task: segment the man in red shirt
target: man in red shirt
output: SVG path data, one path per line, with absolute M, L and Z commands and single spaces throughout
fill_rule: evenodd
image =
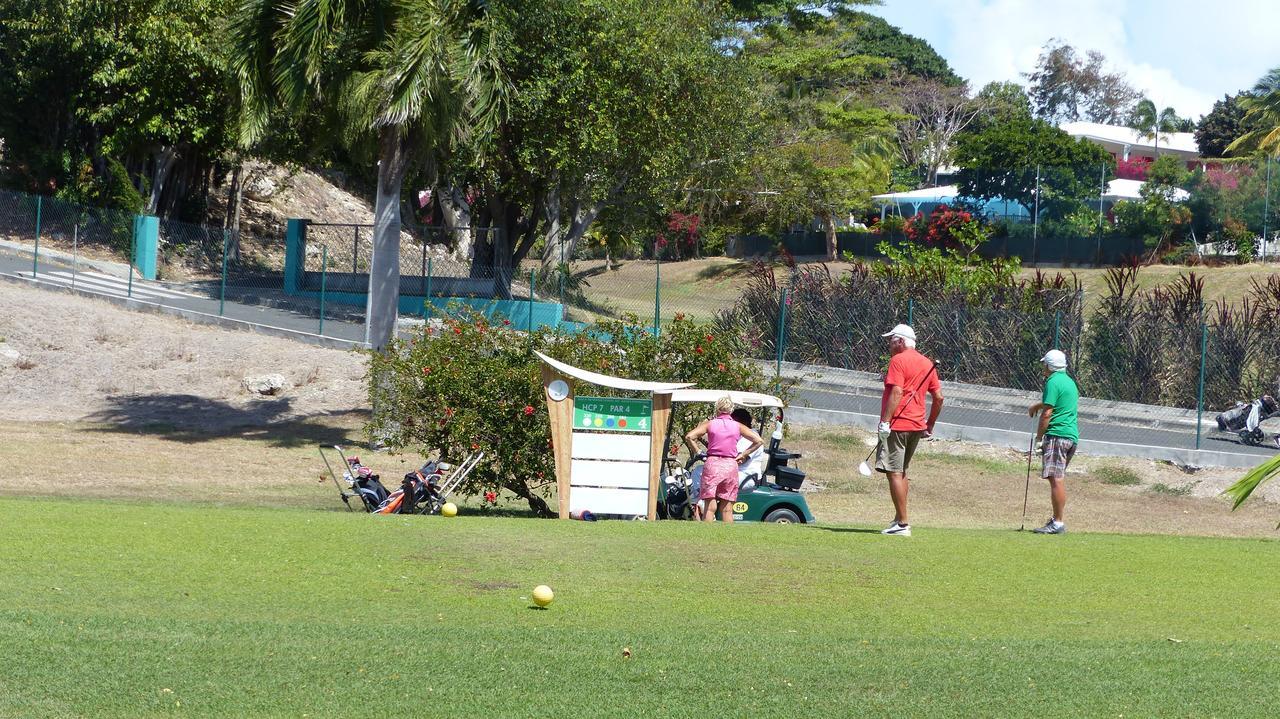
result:
M 907 470 L 919 440 L 931 435 L 943 405 L 940 383 L 934 363 L 915 350 L 916 338 L 912 327 L 900 323 L 882 337 L 888 337 L 891 357 L 885 377 L 879 426 L 876 469 L 888 476 L 890 494 L 895 510 L 894 521 L 881 534 L 910 537 L 911 531 L 907 513 L 908 487 Z M 932 397 L 927 422 L 925 412 L 925 395 Z

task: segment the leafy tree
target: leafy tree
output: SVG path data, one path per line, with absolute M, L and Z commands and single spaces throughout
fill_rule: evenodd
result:
M 1034 71 L 1025 75 L 1031 84 L 1029 92 L 1037 117 L 1054 122 L 1085 120 L 1093 122 L 1116 125 L 1123 124 L 1140 96 L 1139 92 L 1129 85 L 1123 73 L 1105 71 L 1105 57 L 1097 51 L 1089 51 L 1081 59 L 1074 48 L 1058 39 L 1051 39 L 1043 48 Z
M 891 59 L 861 54 L 860 31 L 864 20 L 856 13 L 838 12 L 804 24 L 780 24 L 767 27 L 749 38 L 742 53 L 758 76 L 763 97 L 753 125 L 759 143 L 745 170 L 732 181 L 735 186 L 763 190 L 735 198 L 741 203 L 743 224 L 771 229 L 820 219 L 827 233 L 827 257 L 835 256 L 835 218 L 868 201 L 872 191 L 886 186 L 894 150 L 895 120 L 903 115 L 874 102 L 870 96 L 895 67 Z
M 1029 212 L 1035 212 L 1037 185 L 1040 191 L 1039 212 L 1063 218 L 1094 197 L 1101 174 L 1112 175 L 1115 161 L 1103 148 L 1087 140 L 1074 138 L 1043 120 L 1025 119 L 988 127 L 979 132 L 959 137 L 955 156 L 962 169 L 957 177 L 961 196 L 983 201 L 1002 198 L 1018 202 Z
M 1210 112 L 1206 115 L 1202 116 L 1195 131 L 1195 137 L 1200 154 L 1204 157 L 1219 158 L 1226 156 L 1228 146 L 1245 131 L 1243 123 L 1244 110 L 1240 105 L 1241 94 L 1235 95 L 1224 95 L 1223 99 L 1215 102 Z
M 1169 133 L 1177 131 L 1183 126 L 1183 121 L 1172 107 L 1167 107 L 1162 110 L 1157 111 L 1156 105 L 1150 99 L 1144 98 L 1136 104 L 1127 121 L 1127 126 L 1138 131 L 1140 137 L 1154 138 L 1154 151 L 1157 158 L 1159 157 L 1159 142 L 1161 133 Z
M 955 73 L 944 58 L 937 53 L 926 41 L 905 33 L 882 18 L 865 12 L 849 11 L 846 15 L 854 26 L 857 39 L 856 49 L 859 54 L 890 59 L 906 74 L 912 77 L 935 81 L 950 87 L 960 87 L 965 81 Z
M 1180 158 L 1167 154 L 1153 162 L 1148 169 L 1146 179 L 1140 191 L 1141 200 L 1118 203 L 1113 209 L 1116 220 L 1116 232 L 1125 236 L 1142 238 L 1149 249 L 1159 251 L 1184 241 L 1192 219 L 1191 211 L 1179 201 L 1179 191 L 1190 181 L 1191 173 L 1186 170 Z
M 480 268 L 495 267 L 505 275 L 540 244 L 544 261 L 551 266 L 572 257 L 579 242 L 598 220 L 624 225 L 649 221 L 655 229 L 679 197 L 682 185 L 707 186 L 689 179 L 736 158 L 733 145 L 743 103 L 751 95 L 733 59 L 720 44 L 727 31 L 727 18 L 700 0 L 679 0 L 656 5 L 638 0 L 531 0 L 501 5 L 493 14 L 505 36 L 521 39 L 503 46 L 500 59 L 513 87 L 511 110 L 491 135 L 464 148 L 445 148 L 430 155 L 426 179 L 435 184 L 446 224 L 455 229 L 455 252 Z M 470 225 L 499 228 L 471 245 Z
M 1006 82 L 993 81 L 984 86 L 974 97 L 979 111 L 965 132 L 979 132 L 989 127 L 1021 121 L 1029 121 L 1033 118 L 1030 98 L 1022 86 L 1014 82 Z
M 413 155 L 424 148 L 446 148 L 471 133 L 481 133 L 496 124 L 506 107 L 507 82 L 497 62 L 498 37 L 487 2 L 463 0 L 381 0 L 351 4 L 337 0 L 243 0 L 231 26 L 234 71 L 240 83 L 242 102 L 240 137 L 248 145 L 264 134 L 274 108 L 305 112 L 317 101 L 335 119 L 337 128 L 354 145 L 374 146 L 378 162 L 374 239 L 365 341 L 380 349 L 392 338 L 398 304 L 401 187 Z
M 5 137 L 5 174 L 11 183 L 30 189 L 83 198 L 118 195 L 104 187 L 117 181 L 111 162 L 115 160 L 137 186 L 149 188 L 145 210 L 166 215 L 180 210 L 192 194 L 200 195 L 211 164 L 229 144 L 231 78 L 226 65 L 219 29 L 230 8 L 230 0 L 122 0 L 110 3 L 87 0 L 13 0 L 0 6 L 0 62 L 8 71 L 0 74 L 0 136 Z

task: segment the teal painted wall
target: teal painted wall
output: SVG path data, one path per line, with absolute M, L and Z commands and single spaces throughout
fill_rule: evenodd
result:
M 157 276 L 157 259 L 159 226 L 157 217 L 141 215 L 136 215 L 133 222 L 134 245 L 133 262 L 134 266 L 144 279 L 155 280 Z

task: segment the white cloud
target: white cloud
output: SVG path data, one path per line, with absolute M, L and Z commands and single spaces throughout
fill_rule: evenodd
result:
M 1161 106 L 1173 106 L 1181 115 L 1195 117 L 1207 112 L 1215 99 L 1251 85 L 1269 66 L 1280 63 L 1274 44 L 1274 29 L 1280 25 L 1280 4 L 1272 0 L 1243 0 L 1228 8 L 1187 0 L 1079 0 L 1069 3 L 1032 0 L 888 0 L 886 6 L 873 10 L 900 27 L 927 40 L 976 88 L 996 79 L 1025 82 L 1021 74 L 1032 70 L 1043 45 L 1052 38 L 1059 38 L 1083 52 L 1094 49 L 1105 55 L 1111 67 L 1124 73 L 1132 84 Z M 1216 30 L 1228 11 L 1232 19 L 1230 36 Z

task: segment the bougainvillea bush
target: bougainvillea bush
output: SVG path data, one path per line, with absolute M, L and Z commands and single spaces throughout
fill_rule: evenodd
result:
M 544 328 L 531 333 L 516 330 L 507 320 L 493 320 L 455 308 L 444 321 L 431 323 L 414 338 L 394 341 L 385 351 L 369 353 L 369 395 L 376 413 L 367 430 L 389 447 L 442 456 L 456 463 L 472 451 L 485 451 L 486 458 L 460 489 L 463 494 L 482 495 L 504 489 L 524 499 L 537 514 L 550 515 L 547 499 L 555 493 L 554 467 L 547 412 L 541 381 L 541 364 L 533 349 L 580 368 L 630 379 L 691 382 L 702 388 L 775 392 L 776 388 L 756 364 L 734 356 L 729 343 L 707 328 L 678 316 L 655 337 L 651 327 L 633 317 L 600 322 L 578 335 Z M 692 426 L 709 414 L 710 406 L 676 405 L 674 414 L 676 430 Z M 643 396 L 580 384 L 575 391 L 581 395 Z

